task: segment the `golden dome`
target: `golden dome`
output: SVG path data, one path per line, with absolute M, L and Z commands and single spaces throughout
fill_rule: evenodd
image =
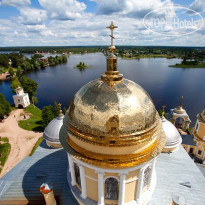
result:
M 64 131 L 62 131 L 61 142 L 63 146 L 69 153 L 74 154 L 78 158 L 88 163 L 108 167 L 126 167 L 142 163 L 150 160 L 161 152 L 165 144 L 165 135 L 162 130 L 161 121 L 153 103 L 150 97 L 143 88 L 130 80 L 124 79 L 119 83 L 114 86 L 110 86 L 99 79 L 95 79 L 84 86 L 78 91 L 71 102 L 69 109 L 64 120 Z
M 117 70 L 117 59 L 112 52 L 107 58 L 107 70 L 101 79 L 96 79 L 83 86 L 75 95 L 65 116 L 64 123 L 60 132 L 60 141 L 65 150 L 82 161 L 96 166 L 112 168 L 118 168 L 131 167 L 149 161 L 158 155 L 164 149 L 166 138 L 162 128 L 161 120 L 150 97 L 142 87 L 135 83 L 127 79 L 123 79 L 121 74 Z M 108 28 L 112 29 L 113 25 Z
M 127 79 L 123 79 L 121 83 L 111 86 L 104 82 L 99 79 L 95 79 L 84 86 L 77 92 L 75 96 L 71 102 L 68 115 L 69 116 L 68 121 L 75 129 L 80 130 L 89 134 L 95 135 L 106 136 L 107 134 L 112 135 L 127 135 L 142 131 L 149 128 L 153 125 L 156 120 L 156 116 L 157 116 L 155 108 L 151 99 L 144 89 L 135 83 Z M 110 127 L 116 127 L 116 129 L 112 128 Z

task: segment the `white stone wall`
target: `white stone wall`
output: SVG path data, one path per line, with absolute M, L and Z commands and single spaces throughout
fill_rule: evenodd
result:
M 24 108 L 28 106 L 29 104 L 30 106 L 30 102 L 28 94 L 26 95 L 22 95 L 24 96 L 18 95 L 14 95 L 13 98 L 15 106 L 16 107 L 18 107 L 20 105 L 24 106 L 22 107 Z

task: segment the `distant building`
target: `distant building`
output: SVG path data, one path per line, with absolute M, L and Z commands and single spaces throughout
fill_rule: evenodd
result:
M 191 155 L 193 155 L 194 151 L 196 147 L 196 141 L 195 143 L 193 135 L 182 135 L 182 145 L 187 152 L 188 153 Z
M 199 158 L 204 161 L 205 159 L 205 110 L 204 110 L 199 114 L 197 116 L 197 120 L 193 131 L 194 139 L 196 143 L 196 147 L 194 151 L 194 154 Z
M 10 67 L 12 64 L 12 62 L 10 58 L 8 63 Z
M 182 134 L 182 145 L 189 155 L 193 158 L 195 162 L 202 163 L 205 161 L 205 110 L 202 111 L 202 112 L 197 115 L 197 120 L 194 128 L 193 129 L 192 134 L 186 133 L 188 134 Z
M 171 109 L 170 115 L 171 113 L 171 118 L 170 120 L 177 128 L 188 129 L 191 122 L 191 121 L 186 111 L 182 106 L 183 96 L 182 96 L 180 104 L 177 108 Z
M 205 110 L 202 111 L 202 112 L 197 115 L 197 120 L 194 128 L 192 134 L 193 134 L 192 141 L 192 142 L 187 145 L 183 145 L 185 149 L 189 154 L 193 155 L 194 159 L 198 162 L 199 162 L 203 163 L 201 162 L 205 161 Z
M 28 106 L 29 104 L 30 106 L 30 102 L 29 98 L 28 93 L 24 93 L 24 92 L 23 88 L 19 87 L 16 89 L 16 95 L 13 96 L 13 100 L 14 100 L 15 107 L 24 108 Z

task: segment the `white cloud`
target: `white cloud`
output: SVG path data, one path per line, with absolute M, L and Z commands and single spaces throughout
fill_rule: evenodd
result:
M 27 6 L 31 4 L 31 1 L 29 0 L 2 0 L 0 3 L 0 5 L 11 6 L 16 7 L 20 7 Z
M 39 0 L 40 5 L 44 8 L 46 9 L 47 13 L 49 18 L 53 19 L 64 20 L 73 20 L 82 16 L 83 11 L 86 9 L 86 5 L 83 3 L 76 0 Z
M 167 1 L 159 0 L 148 0 L 144 1 L 140 0 L 112 0 L 114 1 L 106 0 L 91 0 L 94 1 L 98 4 L 98 9 L 97 14 L 100 15 L 111 15 L 115 14 L 120 16 L 124 16 L 134 18 L 144 18 L 145 15 L 151 11 L 157 8 L 164 6 L 170 5 L 172 4 L 171 0 L 165 0 Z
M 46 29 L 46 26 L 44 25 L 30 25 L 26 26 L 26 27 L 29 32 L 38 32 L 42 31 Z
M 29 31 L 30 35 L 35 35 L 33 36 L 39 35 L 47 37 L 56 36 L 53 32 L 44 25 L 28 25 L 26 26 L 28 33 Z
M 46 11 L 44 10 L 37 9 L 31 8 L 23 8 L 25 9 L 20 9 L 21 16 L 18 19 L 20 23 L 27 25 L 38 25 L 43 24 L 44 21 L 47 17 Z
M 201 12 L 205 11 L 205 1 L 203 0 L 195 0 L 190 6 L 189 8 L 195 10 L 193 11 Z
M 170 10 L 173 3 L 169 0 L 165 1 L 161 0 L 148 0 L 144 2 L 137 0 L 118 0 L 108 1 L 94 0 L 99 4 L 99 9 L 97 13 L 86 13 L 85 9 L 86 7 L 84 3 L 81 3 L 76 0 L 46 0 L 39 0 L 39 2 L 43 8 L 42 9 L 38 9 L 26 7 L 22 8 L 18 8 L 20 12 L 20 16 L 15 21 L 0 19 L 0 25 L 1 29 L 0 34 L 0 44 L 3 46 L 39 46 L 54 45 L 58 46 L 93 45 L 110 45 L 110 30 L 105 27 L 109 26 L 111 19 L 118 28 L 113 31 L 115 36 L 114 45 L 161 45 L 184 46 L 200 46 L 205 44 L 205 26 L 203 29 L 185 37 L 176 36 L 175 38 L 158 34 L 146 29 L 143 23 L 143 19 L 144 15 L 156 8 L 169 6 Z M 162 15 L 156 12 L 154 15 Z M 173 10 L 172 17 L 175 13 Z M 74 21 L 67 21 L 69 20 L 76 20 Z

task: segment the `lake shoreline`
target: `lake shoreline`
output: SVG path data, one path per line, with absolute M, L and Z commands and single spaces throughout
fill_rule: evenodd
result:
M 169 67 L 182 68 L 205 68 L 205 62 L 202 62 L 196 65 L 188 65 L 184 64 L 180 63 L 182 64 L 169 65 Z
M 153 100 L 157 110 L 164 104 L 167 106 L 167 111 L 178 106 L 181 96 L 184 95 L 184 106 L 191 119 L 195 121 L 195 117 L 203 108 L 203 101 L 205 101 L 205 95 L 200 91 L 205 89 L 204 79 L 205 73 L 205 69 L 172 69 L 167 66 L 171 65 L 180 64 L 182 60 L 178 59 L 154 58 L 143 58 L 140 60 L 126 60 L 122 58 L 118 58 L 118 71 L 123 74 L 124 78 L 131 80 L 145 88 Z M 55 101 L 60 103 L 67 108 L 76 92 L 84 85 L 94 79 L 99 78 L 106 70 L 106 56 L 101 52 L 96 53 L 92 53 L 81 55 L 76 54 L 74 55 L 70 55 L 66 64 L 62 64 L 26 73 L 27 78 L 30 78 L 36 81 L 39 85 L 36 96 L 40 102 L 36 105 L 40 108 L 53 103 Z M 12 105 L 13 102 L 13 94 L 10 88 L 10 81 L 1 81 L 0 87 L 0 91 Z M 83 62 L 91 68 L 86 69 L 82 71 L 74 67 L 80 62 Z

